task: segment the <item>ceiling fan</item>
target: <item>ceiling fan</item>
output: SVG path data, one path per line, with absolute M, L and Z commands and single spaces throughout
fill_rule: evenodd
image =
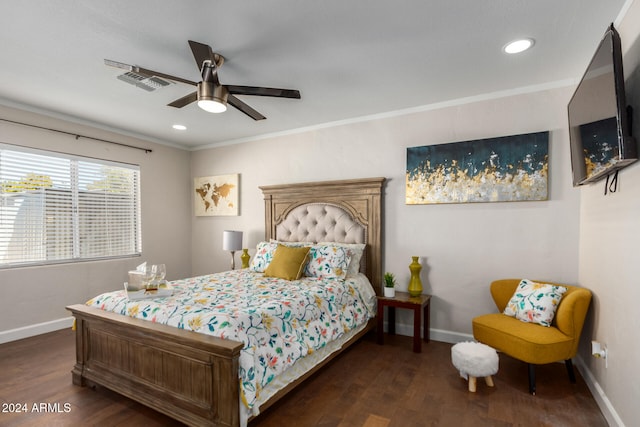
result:
M 224 85 L 219 82 L 217 72 L 224 62 L 224 57 L 218 53 L 214 53 L 210 46 L 197 42 L 188 40 L 190 47 L 201 74 L 202 81 L 196 82 L 136 66 L 105 59 L 105 64 L 111 66 L 123 69 L 148 79 L 160 78 L 196 86 L 197 90 L 168 104 L 173 107 L 180 108 L 197 101 L 199 107 L 209 112 L 218 113 L 226 111 L 227 103 L 234 107 L 255 120 L 262 120 L 267 118 L 234 95 L 247 95 L 301 99 L 299 90 L 246 86 Z

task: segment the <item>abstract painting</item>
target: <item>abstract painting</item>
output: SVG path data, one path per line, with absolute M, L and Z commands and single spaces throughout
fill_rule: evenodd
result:
M 547 193 L 549 132 L 540 132 L 519 135 L 407 148 L 406 187 L 406 204 L 431 204 L 547 200 Z
M 194 180 L 194 186 L 195 216 L 233 216 L 238 215 L 238 196 L 239 192 L 238 181 L 239 174 L 231 174 L 227 175 L 223 175 L 203 177 L 196 177 Z

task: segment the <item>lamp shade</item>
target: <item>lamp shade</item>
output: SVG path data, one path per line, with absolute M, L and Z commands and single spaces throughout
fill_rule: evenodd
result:
M 223 233 L 223 250 L 234 251 L 242 249 L 242 239 L 243 235 L 242 231 L 235 231 L 225 230 Z

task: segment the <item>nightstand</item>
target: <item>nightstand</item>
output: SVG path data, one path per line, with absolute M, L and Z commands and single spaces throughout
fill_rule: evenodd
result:
M 424 341 L 429 343 L 429 325 L 430 303 L 431 295 L 421 295 L 417 297 L 411 297 L 407 292 L 396 292 L 394 298 L 390 298 L 382 296 L 377 296 L 377 342 L 382 345 L 384 341 L 383 320 L 384 322 L 384 307 L 388 307 L 388 332 L 391 336 L 395 334 L 395 308 L 401 308 L 412 309 L 414 312 L 414 322 L 413 351 L 417 353 L 421 353 L 421 322 L 424 330 Z

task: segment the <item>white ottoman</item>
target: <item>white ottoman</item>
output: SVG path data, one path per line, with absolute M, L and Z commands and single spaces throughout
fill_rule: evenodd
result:
M 483 376 L 487 385 L 493 388 L 494 384 L 491 376 L 498 372 L 499 359 L 496 350 L 484 344 L 476 342 L 462 342 L 454 345 L 451 350 L 453 364 L 460 372 L 461 377 L 469 380 L 468 387 L 470 392 L 476 392 L 476 379 Z

